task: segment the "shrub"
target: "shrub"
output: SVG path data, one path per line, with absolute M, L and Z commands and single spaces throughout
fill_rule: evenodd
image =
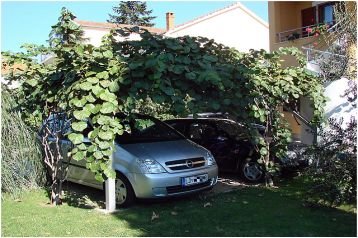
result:
M 36 134 L 26 126 L 22 120 L 20 114 L 12 109 L 14 103 L 8 91 L 1 89 L 2 93 L 1 102 L 2 112 L 1 117 L 2 121 L 1 134 L 2 137 L 1 142 L 2 160 L 1 165 L 1 176 L 2 184 L 1 191 L 9 194 L 13 197 L 19 197 L 23 191 L 44 185 L 46 176 L 42 160 L 42 155 L 41 148 L 36 139 Z
M 309 200 L 315 202 L 322 202 L 334 206 L 340 205 L 346 203 L 355 204 L 356 202 L 357 187 L 356 183 L 357 167 L 357 149 L 356 145 L 357 139 L 357 121 L 352 117 L 350 121 L 346 126 L 342 126 L 342 120 L 329 119 L 329 128 L 320 133 L 321 139 L 318 145 L 312 147 L 308 152 L 313 160 L 313 164 L 307 171 L 306 176 L 313 182 L 309 190 L 308 189 Z

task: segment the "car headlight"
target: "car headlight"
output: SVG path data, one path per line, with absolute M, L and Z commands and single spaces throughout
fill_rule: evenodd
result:
M 210 152 L 207 152 L 206 157 L 208 164 L 208 166 L 211 166 L 216 164 L 216 162 L 213 156 Z
M 154 174 L 161 173 L 165 173 L 166 171 L 156 160 L 150 159 L 137 159 L 137 163 L 138 163 L 143 173 L 148 174 Z

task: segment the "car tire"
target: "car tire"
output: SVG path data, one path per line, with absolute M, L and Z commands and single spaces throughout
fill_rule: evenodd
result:
M 120 173 L 117 172 L 115 183 L 115 190 L 116 202 L 117 206 L 123 208 L 123 207 L 127 207 L 133 204 L 135 199 L 135 195 L 132 187 L 129 181 L 125 176 Z
M 257 183 L 262 181 L 264 177 L 264 172 L 261 165 L 255 160 L 251 158 L 247 158 L 241 163 L 240 170 L 240 174 L 241 178 L 245 180 L 247 182 L 253 183 Z

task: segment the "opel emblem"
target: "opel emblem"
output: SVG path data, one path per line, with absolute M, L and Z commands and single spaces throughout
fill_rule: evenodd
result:
M 192 168 L 193 166 L 193 162 L 189 160 L 187 160 L 186 163 L 186 165 L 188 168 Z

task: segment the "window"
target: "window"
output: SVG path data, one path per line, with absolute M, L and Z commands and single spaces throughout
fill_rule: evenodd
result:
M 323 4 L 318 6 L 319 23 L 326 24 L 330 25 L 330 26 L 334 24 L 334 7 L 335 3 L 333 2 L 328 2 L 330 3 Z
M 238 124 L 233 122 L 223 120 L 217 122 L 217 125 L 219 132 L 220 135 L 225 137 L 238 138 L 247 138 L 247 134 L 245 128 Z
M 171 126 L 176 130 L 183 134 L 185 134 L 185 125 L 184 123 L 176 122 L 173 123 L 169 122 L 170 127 Z
M 117 142 L 121 144 L 138 143 L 145 143 L 165 141 L 179 140 L 184 138 L 174 130 L 163 123 L 157 120 L 147 117 L 143 116 L 142 118 L 132 118 L 129 120 L 122 121 L 124 129 L 124 133 L 116 138 Z
M 211 139 L 216 136 L 216 129 L 211 125 L 203 123 L 194 123 L 190 125 L 189 130 L 189 138 L 195 140 L 206 140 Z

